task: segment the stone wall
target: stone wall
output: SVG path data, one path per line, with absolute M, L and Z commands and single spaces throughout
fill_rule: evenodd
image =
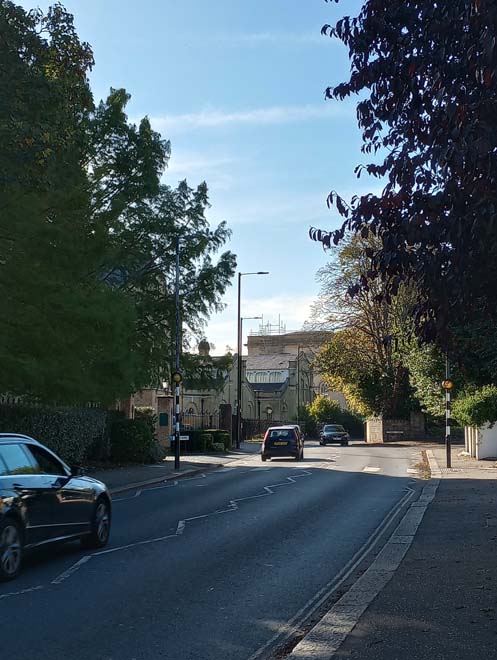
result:
M 425 438 L 425 416 L 421 413 L 411 413 L 410 419 L 398 419 L 370 418 L 366 423 L 366 443 L 382 443 L 406 440 L 420 440 Z

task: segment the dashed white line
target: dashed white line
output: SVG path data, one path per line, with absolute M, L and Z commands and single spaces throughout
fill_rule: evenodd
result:
M 14 592 L 4 593 L 6 594 L 0 594 L 0 599 L 3 599 L 32 592 L 40 590 L 44 588 L 42 584 L 37 586 L 24 589 Z
M 362 471 L 368 473 L 376 473 L 382 470 L 381 469 L 380 467 L 369 466 L 365 466 Z
M 238 503 L 249 500 L 274 495 L 275 493 L 274 489 L 294 483 L 299 478 L 311 475 L 313 473 L 307 470 L 303 470 L 300 474 L 286 477 L 284 481 L 278 483 L 263 487 L 264 492 L 257 495 L 233 499 L 229 501 L 227 508 L 213 511 L 209 513 L 191 517 L 178 521 L 175 533 L 151 539 L 144 540 L 105 550 L 99 551 L 83 557 L 68 569 L 54 579 L 51 584 L 56 585 L 60 584 L 66 580 L 94 557 L 110 554 L 140 546 L 155 543 L 182 536 L 186 528 L 186 524 L 193 521 L 207 518 L 225 513 L 230 513 L 239 510 Z
M 79 569 L 79 568 L 90 560 L 92 555 L 88 555 L 83 557 L 77 562 L 73 565 L 67 570 L 62 573 L 53 580 L 52 580 L 51 584 L 57 585 L 63 582 Z

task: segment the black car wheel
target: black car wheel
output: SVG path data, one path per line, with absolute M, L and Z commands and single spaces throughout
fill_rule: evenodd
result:
M 110 510 L 110 506 L 106 499 L 102 497 L 97 500 L 94 512 L 90 534 L 82 539 L 82 545 L 87 548 L 100 548 L 105 546 L 109 540 L 110 532 L 110 525 L 111 519 Z
M 267 457 L 263 455 L 261 455 L 261 459 L 264 463 L 267 459 Z
M 342 446 L 348 446 L 349 442 L 348 444 L 348 441 L 344 441 L 346 442 L 342 442 L 341 445 Z
M 0 580 L 5 581 L 14 579 L 20 572 L 22 561 L 22 534 L 20 525 L 13 519 L 8 518 L 0 524 Z

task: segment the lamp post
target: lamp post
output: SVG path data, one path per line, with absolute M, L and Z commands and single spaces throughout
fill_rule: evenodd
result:
M 301 423 L 299 419 L 300 415 L 300 362 L 301 346 L 299 343 L 298 347 L 297 358 L 297 424 Z
M 238 353 L 237 364 L 237 398 L 236 421 L 236 447 L 239 448 L 241 439 L 241 415 L 242 369 L 242 330 L 241 307 L 241 277 L 248 275 L 266 275 L 270 273 L 267 271 L 260 271 L 256 272 L 238 273 L 238 302 L 237 325 L 237 330 L 238 334 L 237 339 L 237 349 Z
M 178 235 L 175 239 L 175 370 L 171 377 L 175 385 L 175 405 L 174 424 L 175 446 L 175 454 L 174 467 L 175 471 L 180 471 L 180 425 L 181 421 L 180 400 L 180 387 L 182 380 L 182 376 L 180 370 L 181 336 L 180 294 L 180 240 L 205 239 L 205 235 L 193 233 L 186 235 Z

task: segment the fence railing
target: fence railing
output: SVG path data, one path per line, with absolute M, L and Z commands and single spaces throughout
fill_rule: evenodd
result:
M 194 414 L 184 413 L 182 414 L 181 427 L 183 431 L 209 429 L 215 429 L 219 428 L 219 411 L 214 413 Z

